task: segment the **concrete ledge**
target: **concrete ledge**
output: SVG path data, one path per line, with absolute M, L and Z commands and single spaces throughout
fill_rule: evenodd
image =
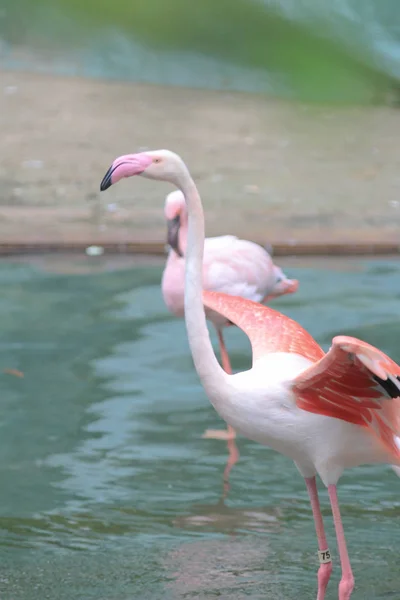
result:
M 0 243 L 0 256 L 4 256 L 40 254 L 79 254 L 86 253 L 87 248 L 91 246 L 98 246 L 105 254 L 123 254 L 157 256 L 166 256 L 166 245 L 159 243 L 137 243 L 133 242 L 121 243 L 107 243 L 100 246 L 93 244 L 71 243 L 67 242 L 41 243 L 34 244 L 33 243 Z M 333 243 L 323 244 L 275 244 L 273 255 L 278 256 L 391 256 L 400 254 L 400 244 L 390 243 L 349 243 L 338 244 Z

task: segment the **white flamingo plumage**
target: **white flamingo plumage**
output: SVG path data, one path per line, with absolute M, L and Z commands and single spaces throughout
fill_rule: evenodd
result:
M 215 292 L 203 292 L 202 267 L 204 244 L 204 216 L 198 191 L 183 160 L 168 149 L 121 156 L 115 160 L 100 185 L 102 191 L 123 177 L 139 175 L 155 180 L 168 181 L 183 192 L 189 210 L 189 223 L 185 275 L 185 319 L 189 343 L 197 373 L 210 400 L 222 418 L 244 436 L 270 447 L 293 460 L 305 480 L 310 497 L 319 547 L 320 565 L 318 576 L 317 600 L 324 600 L 332 568 L 318 497 L 316 478 L 317 473 L 328 489 L 333 515 L 343 576 L 339 585 L 339 600 L 349 600 L 355 585 L 347 549 L 337 496 L 337 483 L 345 468 L 371 463 L 388 463 L 400 468 L 400 367 L 379 350 L 362 341 L 344 336 L 335 337 L 327 354 L 299 324 L 273 309 L 245 299 Z M 203 302 L 210 309 L 218 312 L 243 329 L 250 339 L 253 352 L 253 366 L 247 371 L 230 375 L 221 368 L 214 353 L 207 328 Z

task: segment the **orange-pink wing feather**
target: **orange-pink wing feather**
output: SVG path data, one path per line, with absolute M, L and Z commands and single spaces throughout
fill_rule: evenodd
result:
M 400 463 L 400 448 L 396 442 L 396 437 L 400 436 L 400 367 L 381 351 L 363 341 L 348 336 L 338 336 L 333 339 L 332 345 L 328 353 L 294 379 L 293 388 L 298 406 L 307 411 L 341 419 L 367 428 L 377 435 L 396 462 Z
M 310 334 L 301 327 L 298 323 L 277 311 L 253 301 L 219 292 L 203 291 L 203 301 L 205 306 L 221 314 L 244 331 L 249 337 L 252 348 L 254 361 L 268 353 L 275 352 L 289 352 L 299 354 L 315 362 L 324 356 L 324 352 Z

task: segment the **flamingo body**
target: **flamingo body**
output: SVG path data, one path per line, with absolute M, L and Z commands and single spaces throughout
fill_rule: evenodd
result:
M 231 236 L 223 236 L 216 238 L 206 238 L 205 243 L 205 252 L 203 262 L 203 285 L 205 290 L 220 291 L 236 296 L 240 296 L 260 302 L 273 291 L 277 280 L 272 260 L 266 251 L 257 244 Z M 162 291 L 164 300 L 169 310 L 177 317 L 184 317 L 184 294 L 185 258 L 177 255 L 174 251 L 170 250 L 162 280 Z M 205 309 L 207 317 L 218 327 L 226 326 L 229 320 L 209 309 Z
M 400 475 L 400 367 L 381 351 L 362 341 L 346 336 L 335 337 L 326 355 L 315 340 L 299 324 L 278 312 L 249 299 L 213 291 L 203 291 L 204 216 L 199 193 L 186 165 L 179 156 L 165 149 L 123 156 L 116 159 L 105 175 L 100 187 L 104 190 L 122 178 L 137 175 L 172 183 L 184 194 L 189 213 L 185 273 L 184 308 L 188 338 L 197 373 L 206 392 L 218 413 L 232 426 L 248 437 L 272 448 L 293 459 L 304 477 L 310 500 L 318 542 L 320 565 L 318 572 L 317 600 L 324 600 L 332 568 L 332 564 L 319 503 L 315 474 L 319 474 L 327 487 L 331 505 L 342 571 L 338 594 L 339 600 L 349 600 L 354 587 L 354 579 L 349 558 L 338 501 L 336 484 L 345 468 L 367 463 L 390 463 Z M 253 366 L 248 371 L 232 375 L 223 370 L 216 359 L 207 329 L 204 306 L 238 326 L 249 336 L 253 353 Z
M 234 379 L 235 390 L 229 404 L 220 409 L 220 416 L 239 433 L 246 437 L 269 447 L 292 459 L 296 464 L 303 477 L 313 477 L 317 472 L 325 485 L 336 484 L 344 469 L 364 464 L 389 463 L 393 460 L 378 441 L 365 429 L 342 420 L 319 414 L 307 412 L 297 406 L 295 396 L 291 388 L 291 382 L 313 363 L 299 354 L 278 352 L 270 354 L 256 363 L 251 371 L 235 374 Z M 265 377 L 268 377 L 268 391 L 265 387 Z M 244 412 L 244 402 L 249 411 Z
M 297 291 L 299 281 L 288 279 L 284 274 L 273 262 L 269 253 L 259 245 L 250 241 L 240 239 L 232 235 L 205 238 L 202 275 L 203 275 L 203 289 L 210 291 L 220 291 L 234 296 L 238 296 L 258 302 L 264 302 L 268 299 Z M 171 247 L 162 278 L 162 294 L 167 307 L 176 317 L 184 317 L 184 297 L 185 257 L 187 241 L 187 211 L 184 197 L 181 191 L 174 191 L 167 196 L 165 206 L 165 214 L 167 221 L 179 220 L 179 228 L 177 246 L 181 255 Z M 218 328 L 229 325 L 229 320 L 212 310 L 206 308 L 206 316 Z

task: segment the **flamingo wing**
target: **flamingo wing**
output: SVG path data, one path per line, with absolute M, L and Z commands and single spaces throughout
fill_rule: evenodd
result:
M 206 307 L 217 312 L 244 331 L 249 338 L 252 346 L 253 362 L 263 358 L 267 353 L 274 352 L 296 353 L 313 361 L 317 361 L 324 356 L 324 352 L 310 334 L 295 321 L 283 314 L 271 308 L 245 298 L 211 291 L 203 291 L 203 302 Z
M 348 336 L 338 336 L 333 339 L 331 348 L 325 355 L 295 378 L 292 387 L 298 406 L 307 411 L 333 417 L 368 428 L 376 434 L 398 461 L 400 460 L 400 367 L 381 351 L 363 341 Z

